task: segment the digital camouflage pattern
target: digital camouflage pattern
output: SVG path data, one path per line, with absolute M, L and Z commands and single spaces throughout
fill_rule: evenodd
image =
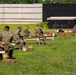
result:
M 22 36 L 21 35 L 19 29 L 13 34 L 13 36 L 14 40 L 18 42 L 15 42 L 19 44 L 19 49 L 22 50 L 22 48 L 25 44 L 25 43 Z
M 12 45 L 11 44 L 13 36 L 9 31 L 4 31 L 0 33 L 1 42 L 3 43 L 1 43 L 2 45 L 0 48 L 1 50 L 5 50 L 6 59 L 7 58 L 11 58 L 13 53 L 13 50 L 14 46 Z M 4 57 L 3 56 L 3 58 L 4 58 Z
M 73 30 L 74 33 L 76 33 L 76 25 L 74 25 Z
M 27 27 L 23 30 L 25 31 L 23 32 L 25 37 L 29 37 L 30 35 L 30 31 L 28 30 L 29 28 L 29 26 L 25 26 Z
M 0 37 L 2 42 L 9 42 L 9 44 L 12 40 L 12 36 L 13 37 L 11 33 L 7 31 L 2 31 L 4 32 L 0 33 Z
M 38 37 L 43 38 L 43 43 L 46 43 L 46 36 L 45 38 L 44 33 L 41 26 L 37 25 L 35 29 L 35 32 L 36 36 L 40 36 Z

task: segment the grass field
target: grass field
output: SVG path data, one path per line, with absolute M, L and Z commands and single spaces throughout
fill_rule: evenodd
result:
M 48 44 L 46 45 L 42 45 L 36 44 L 36 41 L 27 41 L 27 43 L 25 47 L 29 45 L 32 45 L 34 47 L 34 51 L 19 51 L 15 48 L 19 46 L 15 46 L 14 52 L 13 55 L 16 59 L 18 61 L 15 63 L 7 63 L 0 60 L 0 75 L 76 75 L 76 36 L 70 36 L 68 35 L 63 38 L 60 36 L 55 37 L 55 40 L 54 41 L 50 40 L 47 40 Z
M 27 25 L 28 25 L 30 30 L 33 30 L 36 26 L 36 24 L 0 24 L 0 31 L 4 29 L 4 26 L 8 25 L 9 27 L 10 25 L 10 30 L 12 31 L 16 30 L 18 26 L 21 26 L 23 30 L 26 26 Z M 44 25 L 44 29 L 45 31 L 48 27 L 49 26 Z
M 5 24 L 0 24 L 0 32 L 3 31 L 3 30 L 6 25 L 10 26 L 10 32 L 12 32 L 12 33 L 17 30 L 17 27 L 20 26 L 22 27 L 22 31 L 21 34 L 23 34 L 23 30 L 25 29 L 26 25 L 30 26 L 29 27 L 29 32 L 30 30 L 32 35 L 33 35 L 35 30 L 36 24 Z M 45 32 L 47 29 L 49 30 L 47 26 L 44 26 L 43 28 Z
M 27 41 L 26 47 L 27 45 L 31 45 L 34 46 L 34 51 L 28 51 L 22 52 L 24 51 L 19 51 L 15 49 L 14 50 L 13 56 L 16 58 L 17 62 L 15 63 L 7 63 L 0 60 L 0 75 L 45 75 L 43 74 L 48 75 L 76 75 L 76 37 L 74 36 L 69 36 L 69 35 L 64 38 L 60 37 L 62 36 L 55 37 L 55 40 L 54 41 L 50 40 L 47 40 L 48 44 L 49 45 L 42 45 L 36 44 L 36 41 Z

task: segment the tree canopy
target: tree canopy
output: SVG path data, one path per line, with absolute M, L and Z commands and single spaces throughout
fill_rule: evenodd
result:
M 67 4 L 71 3 L 75 4 L 76 2 L 76 0 L 0 0 L 0 3 L 3 4 L 27 4 L 40 3 L 46 3 L 44 4 L 51 3 L 49 4 L 54 3 L 59 3 L 64 4 L 69 3 Z

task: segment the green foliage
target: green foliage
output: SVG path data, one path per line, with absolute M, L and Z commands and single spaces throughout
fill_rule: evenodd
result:
M 67 4 L 65 3 L 69 4 L 72 3 L 76 3 L 76 0 L 57 0 L 57 3 L 62 3 Z
M 15 4 L 20 3 L 20 0 L 1 0 L 0 4 L 1 3 L 6 4 Z
M 56 3 L 67 4 L 65 3 L 69 4 L 72 3 L 76 3 L 76 0 L 46 0 L 43 2 L 47 4 L 48 3 Z
M 39 25 L 46 29 L 48 28 L 48 22 L 41 22 Z
M 27 4 L 36 3 L 40 3 L 41 0 L 1 0 L 0 3 L 5 4 L 3 3 L 10 4 Z
M 50 0 L 46 0 L 42 3 L 46 3 L 47 4 L 52 2 Z
M 1 0 L 0 3 L 2 4 L 6 4 L 4 3 L 9 4 L 27 4 L 40 3 L 47 3 L 45 4 L 50 3 L 76 3 L 76 0 L 44 0 L 46 1 L 40 0 Z

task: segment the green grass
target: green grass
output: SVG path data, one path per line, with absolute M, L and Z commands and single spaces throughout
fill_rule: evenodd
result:
M 55 40 L 54 41 L 50 40 L 47 40 L 48 44 L 49 45 L 42 45 L 36 44 L 36 41 L 27 41 L 27 43 L 25 47 L 29 45 L 32 45 L 34 47 L 34 51 L 24 51 L 26 52 L 16 50 L 15 48 L 13 55 L 15 58 L 16 56 L 17 62 L 15 63 L 7 63 L 0 60 L 0 75 L 75 75 L 76 73 L 76 37 L 74 36 L 70 36 L 68 35 L 64 38 L 60 37 L 62 36 L 55 37 Z
M 6 25 L 10 26 L 10 30 L 12 31 L 16 30 L 18 26 L 21 26 L 23 30 L 25 28 L 27 24 L 0 24 L 0 30 L 3 30 Z M 29 29 L 32 30 L 36 27 L 36 24 L 29 24 Z
M 34 30 L 36 26 L 36 24 L 4 24 L 0 24 L 0 30 L 3 30 L 6 25 L 10 26 L 10 30 L 12 31 L 16 30 L 18 26 L 21 26 L 23 30 L 26 26 L 27 25 L 29 26 L 29 30 Z M 47 28 L 48 27 L 44 25 L 44 29 L 46 30 Z
M 60 36 L 55 37 L 55 40 L 54 41 L 50 40 L 47 40 L 48 44 L 46 45 L 42 45 L 36 44 L 36 41 L 27 41 L 27 43 L 25 47 L 31 45 L 34 47 L 34 51 L 28 51 L 22 52 L 24 51 L 19 51 L 16 49 L 14 49 L 13 57 L 14 56 L 16 58 L 17 62 L 15 63 L 7 63 L 0 60 L 0 75 L 75 75 L 76 73 L 76 36 L 70 36 L 68 35 L 63 38 Z M 23 30 L 25 26 L 26 25 L 21 25 L 17 24 L 19 25 L 15 24 L 17 25 L 13 24 L 15 25 L 9 25 L 11 29 L 10 31 L 13 32 L 16 30 L 17 26 L 22 26 Z M 36 25 L 30 25 L 30 30 L 32 33 L 32 35 L 35 27 L 35 26 Z M 3 29 L 5 25 L 0 25 L 0 31 L 3 31 Z M 50 31 L 50 29 L 48 30 L 46 28 L 43 30 L 49 31 Z M 15 48 L 17 47 L 19 46 L 15 46 Z
M 6 25 L 10 26 L 10 32 L 12 32 L 12 33 L 17 30 L 17 27 L 20 26 L 22 27 L 22 31 L 21 34 L 23 34 L 23 30 L 25 29 L 26 25 L 30 26 L 29 27 L 29 32 L 30 30 L 32 35 L 33 35 L 35 30 L 36 24 L 5 24 L 0 24 L 0 32 L 3 31 L 3 30 Z M 45 27 L 44 25 L 43 30 L 45 30 L 46 32 L 47 28 L 46 25 Z M 48 30 L 50 30 L 49 28 Z

